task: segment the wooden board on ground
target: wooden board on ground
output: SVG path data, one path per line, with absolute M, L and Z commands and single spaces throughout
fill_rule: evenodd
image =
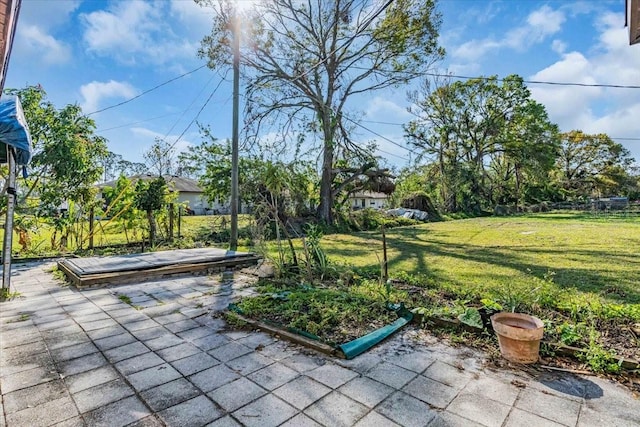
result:
M 197 248 L 195 249 L 184 249 L 124 255 L 65 259 L 58 262 L 58 268 L 65 273 L 69 280 L 77 286 L 88 286 L 129 283 L 137 280 L 141 281 L 178 274 L 201 273 L 207 273 L 229 269 L 239 269 L 257 264 L 261 257 L 251 253 L 231 251 L 215 248 Z

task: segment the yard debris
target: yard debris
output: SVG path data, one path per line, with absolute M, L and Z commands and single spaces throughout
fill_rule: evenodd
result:
M 428 212 L 423 211 L 416 209 L 412 209 L 398 208 L 396 209 L 391 209 L 384 212 L 388 215 L 396 217 L 403 217 L 409 219 L 414 219 L 422 221 L 427 221 L 429 216 Z

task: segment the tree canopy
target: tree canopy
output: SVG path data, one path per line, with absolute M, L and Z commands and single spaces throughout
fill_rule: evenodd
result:
M 242 37 L 242 60 L 246 90 L 246 122 L 254 138 L 260 138 L 265 126 L 278 126 L 278 135 L 290 146 L 312 137 L 319 147 L 321 168 L 319 218 L 330 224 L 333 219 L 332 209 L 338 186 L 335 163 L 343 158 L 355 164 L 355 171 L 360 172 L 363 165 L 370 163 L 373 154 L 354 142 L 347 118 L 357 110 L 349 101 L 361 94 L 404 84 L 427 72 L 431 64 L 445 54 L 437 41 L 441 19 L 433 0 L 396 0 L 383 3 L 352 0 L 310 0 L 303 2 L 288 0 L 274 0 L 260 3 L 252 15 L 239 18 L 230 1 L 196 0 L 200 5 L 213 7 L 216 11 L 211 34 L 203 38 L 200 54 L 208 59 L 210 68 L 228 67 L 232 57 L 231 44 L 234 34 Z
M 445 211 L 454 212 L 458 211 L 479 212 L 496 204 L 524 203 L 532 188 L 548 182 L 548 174 L 554 164 L 559 147 L 557 126 L 550 122 L 544 107 L 532 99 L 521 77 L 513 75 L 498 82 L 497 77 L 472 79 L 433 86 L 430 82 L 425 82 L 421 91 L 413 92 L 411 99 L 415 106 L 412 112 L 418 117 L 406 125 L 405 130 L 408 141 L 423 151 L 422 155 L 433 163 L 432 171 L 436 196 Z
M 79 106 L 73 103 L 58 109 L 49 101 L 43 88 L 39 86 L 31 86 L 21 89 L 10 89 L 6 92 L 20 96 L 33 143 L 33 157 L 29 166 L 30 176 L 26 182 L 28 187 L 24 197 L 36 195 L 39 197 L 39 210 L 48 215 L 65 201 L 73 201 L 86 205 L 92 202 L 95 194 L 94 184 L 99 180 L 103 172 L 101 160 L 107 153 L 106 140 L 95 134 L 95 122 L 83 114 Z

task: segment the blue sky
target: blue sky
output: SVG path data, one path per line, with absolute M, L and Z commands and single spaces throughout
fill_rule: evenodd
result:
M 204 63 L 196 55 L 200 40 L 209 30 L 211 13 L 188 0 L 123 0 L 117 1 L 81 0 L 24 0 L 5 87 L 23 87 L 28 84 L 41 84 L 57 106 L 76 102 L 88 113 L 122 102 L 174 77 L 197 68 Z M 434 71 L 468 76 L 521 74 L 525 79 L 560 82 L 640 85 L 640 45 L 628 46 L 628 30 L 624 26 L 624 1 L 524 1 L 440 0 L 439 5 L 443 18 L 440 41 L 447 51 L 446 59 Z M 206 67 L 122 106 L 92 115 L 97 124 L 97 132 L 108 139 L 110 149 L 131 161 L 142 161 L 142 153 L 150 147 L 156 136 L 173 142 L 183 133 L 224 75 Z M 592 133 L 604 132 L 615 138 L 639 138 L 635 140 L 618 139 L 640 160 L 640 90 L 530 85 L 533 97 L 546 106 L 551 119 L 564 131 L 579 129 Z M 373 93 L 359 100 L 354 107 L 364 113 L 362 125 L 404 146 L 400 123 L 408 122 L 406 88 Z M 223 139 L 231 136 L 231 81 L 227 76 L 197 120 L 211 126 L 214 135 Z M 411 157 L 410 152 L 360 128 L 357 138 L 363 142 L 375 140 L 379 143 L 381 157 L 392 166 L 404 166 Z M 176 146 L 180 151 L 200 142 L 197 126 L 191 125 Z

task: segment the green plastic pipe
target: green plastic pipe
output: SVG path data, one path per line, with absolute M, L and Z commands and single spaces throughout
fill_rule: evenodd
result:
M 404 311 L 402 316 L 392 323 L 354 340 L 341 345 L 339 347 L 345 355 L 346 359 L 351 359 L 361 354 L 371 348 L 391 335 L 411 321 L 413 317 L 413 313 L 406 311 Z

